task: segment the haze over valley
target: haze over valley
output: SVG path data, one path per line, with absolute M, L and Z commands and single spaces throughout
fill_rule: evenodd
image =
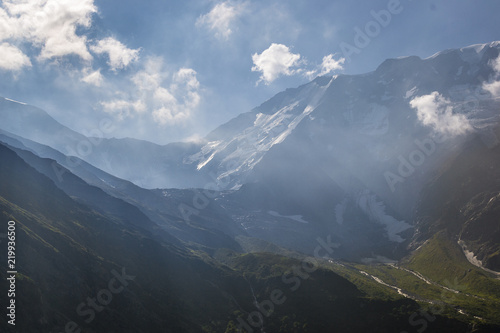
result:
M 357 26 L 336 31 L 318 11 L 319 3 L 270 4 L 248 1 L 215 2 L 207 7 L 193 1 L 189 10 L 183 5 L 145 3 L 143 8 L 131 0 L 114 14 L 108 4 L 90 0 L 74 5 L 59 1 L 4 1 L 0 6 L 0 77 L 0 286 L 2 313 L 1 332 L 287 332 L 500 332 L 500 42 L 494 39 L 447 48 L 430 55 L 404 55 L 405 42 L 387 49 L 382 60 L 378 45 L 412 30 L 402 22 L 411 9 L 434 24 L 445 5 L 383 1 L 355 8 L 335 3 L 324 7 L 325 13 L 366 12 Z M 341 49 L 314 61 L 301 34 L 309 33 L 314 42 L 335 40 Z M 180 32 L 176 38 L 167 34 L 158 46 L 146 38 L 146 28 L 156 25 Z M 488 22 L 495 4 L 488 2 L 485 8 L 470 11 L 473 19 Z M 251 50 L 247 75 L 236 61 L 241 52 Z M 459 20 L 470 8 L 461 3 L 449 21 Z M 217 58 L 225 59 L 235 70 L 221 69 Z M 179 44 L 178 54 L 165 51 L 174 41 Z M 112 27 L 120 32 L 108 38 L 100 35 Z M 125 26 L 116 17 L 126 17 L 136 28 Z M 306 23 L 309 14 L 325 24 Z M 224 58 L 217 48 L 229 42 Z M 475 32 L 490 39 L 491 29 Z M 447 45 L 436 37 L 428 44 Z M 257 31 L 275 31 L 272 38 Z M 196 34 L 207 34 L 210 44 Z M 275 26 L 287 27 L 279 35 Z M 312 33 L 324 29 L 323 37 Z M 247 45 L 240 37 L 248 33 Z M 54 30 L 60 24 L 68 30 Z M 373 67 L 360 65 L 363 59 Z

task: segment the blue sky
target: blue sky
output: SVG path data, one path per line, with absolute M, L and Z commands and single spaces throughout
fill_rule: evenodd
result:
M 229 1 L 201 0 L 172 1 L 92 0 L 13 0 L 0 2 L 0 95 L 41 107 L 65 125 L 82 133 L 92 133 L 103 119 L 111 119 L 115 126 L 109 136 L 145 139 L 159 143 L 200 138 L 222 123 L 257 106 L 280 91 L 306 83 L 318 75 L 355 74 L 372 71 L 385 59 L 408 55 L 427 57 L 440 50 L 500 40 L 500 2 L 493 0 L 474 1 L 470 0 L 363 0 L 353 1 L 293 0 L 287 1 L 233 0 Z

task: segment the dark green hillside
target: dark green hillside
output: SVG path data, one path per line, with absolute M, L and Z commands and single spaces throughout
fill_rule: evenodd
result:
M 420 308 L 415 301 L 396 297 L 376 299 L 377 291 L 369 295 L 344 278 L 323 266 L 309 266 L 298 260 L 271 254 L 241 254 L 227 250 L 227 265 L 220 264 L 204 253 L 183 248 L 151 238 L 150 233 L 124 220 L 95 211 L 69 197 L 48 178 L 36 171 L 11 150 L 0 144 L 0 218 L 4 228 L 7 221 L 14 220 L 17 224 L 16 252 L 17 266 L 17 305 L 16 332 L 94 332 L 236 332 L 242 320 L 248 321 L 248 316 L 259 313 L 254 301 L 261 305 L 260 310 L 264 315 L 263 328 L 269 332 L 373 332 L 399 332 L 414 329 L 409 320 Z M 469 325 L 460 321 L 437 316 L 427 332 L 469 332 Z M 5 250 L 0 261 L 0 288 L 7 291 Z M 12 331 L 3 317 L 0 326 L 3 331 Z M 258 332 L 260 328 L 248 326 L 248 331 Z M 277 301 L 271 310 L 269 303 L 271 299 Z M 380 288 L 380 295 L 388 294 Z M 283 294 L 272 294 L 279 289 Z M 308 267 L 309 273 L 303 271 L 304 267 Z
M 190 244 L 197 244 L 202 248 L 213 248 L 221 246 L 238 250 L 242 250 L 237 242 L 225 233 L 233 234 L 238 233 L 237 228 L 224 212 L 211 213 L 217 208 L 204 209 L 200 214 L 193 214 L 187 222 L 178 207 L 189 207 L 194 210 L 193 205 L 193 199 L 197 192 L 190 190 L 149 190 L 141 188 L 129 182 L 113 176 L 99 169 L 76 157 L 70 158 L 47 146 L 5 132 L 0 135 L 0 141 L 13 150 L 30 165 L 53 181 L 65 193 L 92 208 L 123 220 L 127 220 L 140 227 L 161 234 L 160 236 L 170 242 L 179 243 L 177 239 L 171 237 L 166 233 L 159 230 L 165 230 L 179 239 Z
M 492 146 L 487 146 L 479 137 L 468 143 L 460 155 L 444 164 L 440 174 L 434 179 L 428 183 L 421 196 L 421 200 L 417 206 L 416 215 L 418 220 L 417 227 L 417 240 L 422 241 L 443 230 L 455 241 L 463 241 L 467 248 L 475 254 L 482 261 L 484 266 L 494 270 L 500 271 L 500 204 L 499 196 L 500 190 L 500 145 Z M 497 137 L 500 137 L 500 130 L 498 127 L 495 132 Z
M 95 212 L 69 198 L 48 179 L 37 172 L 4 146 L 0 146 L 1 163 L 0 168 L 0 204 L 2 221 L 15 220 L 17 224 L 17 237 L 18 287 L 19 316 L 17 330 L 28 332 L 61 332 L 68 321 L 75 321 L 87 332 L 95 331 L 148 332 L 166 331 L 177 332 L 201 332 L 201 323 L 211 320 L 218 314 L 230 313 L 233 305 L 219 290 L 219 282 L 231 291 L 233 274 L 210 263 L 196 254 L 153 240 L 136 228 Z M 112 302 L 89 323 L 84 322 L 89 316 L 79 316 L 76 312 L 77 306 L 89 297 L 95 297 L 99 291 L 106 288 L 115 271 L 121 273 L 123 269 L 135 278 L 121 293 L 114 295 Z M 2 257 L 1 266 L 2 281 L 5 281 L 5 261 Z
M 333 272 L 329 264 L 321 260 L 312 265 L 315 261 L 311 257 L 301 261 L 268 253 L 248 254 L 241 255 L 228 252 L 225 261 L 233 268 L 244 276 L 257 301 L 262 307 L 264 312 L 271 307 L 274 311 L 269 318 L 263 317 L 266 332 L 344 332 L 416 332 L 420 327 L 411 322 L 409 318 L 422 318 L 419 311 L 424 311 L 417 302 L 402 297 L 369 279 L 357 279 L 356 274 L 348 273 L 344 270 Z M 469 332 L 469 325 L 457 320 L 449 319 L 438 315 L 428 326 L 428 332 Z M 227 332 L 238 332 L 229 325 Z M 239 316 L 246 319 L 248 315 L 238 312 Z M 269 301 L 278 295 L 274 300 L 272 307 Z
M 432 280 L 444 286 L 458 291 L 457 295 L 452 295 L 449 304 L 460 307 L 467 313 L 484 319 L 484 321 L 500 325 L 500 280 L 492 274 L 474 266 L 468 262 L 461 250 L 460 246 L 450 240 L 445 233 L 439 233 L 412 255 L 407 264 L 408 267 L 421 273 Z

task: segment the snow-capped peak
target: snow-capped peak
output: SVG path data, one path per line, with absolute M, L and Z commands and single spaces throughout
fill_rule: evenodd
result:
M 493 41 L 495 42 L 480 44 L 476 44 L 465 47 L 458 49 L 449 49 L 438 52 L 429 57 L 424 59 L 425 60 L 434 59 L 442 55 L 454 52 L 459 52 L 462 59 L 467 62 L 472 63 L 476 62 L 481 59 L 485 51 L 489 48 L 495 48 L 500 45 L 500 41 Z
M 331 83 L 333 79 L 326 85 L 319 85 L 313 82 L 302 87 L 300 93 L 275 103 L 268 101 L 267 110 L 256 110 L 251 122 L 248 123 L 246 128 L 234 137 L 224 140 L 209 141 L 199 152 L 184 159 L 185 164 L 197 163 L 197 170 L 207 168 L 216 173 L 218 180 L 229 177 L 238 181 L 230 181 L 231 187 L 238 187 L 263 157 L 272 147 L 281 143 L 291 134 L 301 121 L 313 112 Z

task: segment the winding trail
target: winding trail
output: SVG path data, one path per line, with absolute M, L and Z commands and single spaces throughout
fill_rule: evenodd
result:
M 417 299 L 417 297 L 410 296 L 410 295 L 404 292 L 403 291 L 401 288 L 385 283 L 384 281 L 377 277 L 367 273 L 363 271 L 358 271 L 362 274 L 366 276 L 370 277 L 378 283 L 388 287 L 398 292 L 398 294 L 399 294 L 407 298 L 413 299 L 416 300 L 420 300 L 422 299 Z M 433 303 L 433 301 L 427 300 L 425 300 L 426 302 Z
M 460 294 L 482 300 L 486 300 L 485 299 L 479 296 L 467 293 L 462 292 L 445 286 L 433 281 L 428 279 L 420 273 L 403 267 L 399 266 L 396 264 L 387 264 L 394 268 L 399 269 L 412 274 L 420 279 L 430 285 L 433 285 L 442 289 L 452 292 L 456 294 Z
M 372 279 L 378 283 L 394 290 L 399 294 L 405 297 L 413 300 L 427 303 L 436 305 L 439 304 L 444 304 L 444 302 L 440 301 L 426 299 L 419 297 L 408 292 L 396 286 L 388 284 L 381 279 L 364 271 L 358 269 L 350 265 L 346 264 L 341 264 L 340 262 L 329 260 L 330 263 L 334 265 L 338 265 L 360 273 L 365 276 Z M 388 263 L 388 265 L 396 269 L 402 270 L 406 272 L 415 276 L 427 284 L 432 285 L 452 293 L 456 294 L 460 294 L 466 296 L 471 297 L 482 300 L 486 300 L 479 296 L 466 293 L 444 286 L 429 279 L 424 276 L 420 273 L 407 268 L 401 267 L 396 264 L 392 263 Z M 473 316 L 466 312 L 462 309 L 456 307 L 455 310 L 462 315 Z M 474 315 L 474 318 L 483 320 L 483 319 Z

